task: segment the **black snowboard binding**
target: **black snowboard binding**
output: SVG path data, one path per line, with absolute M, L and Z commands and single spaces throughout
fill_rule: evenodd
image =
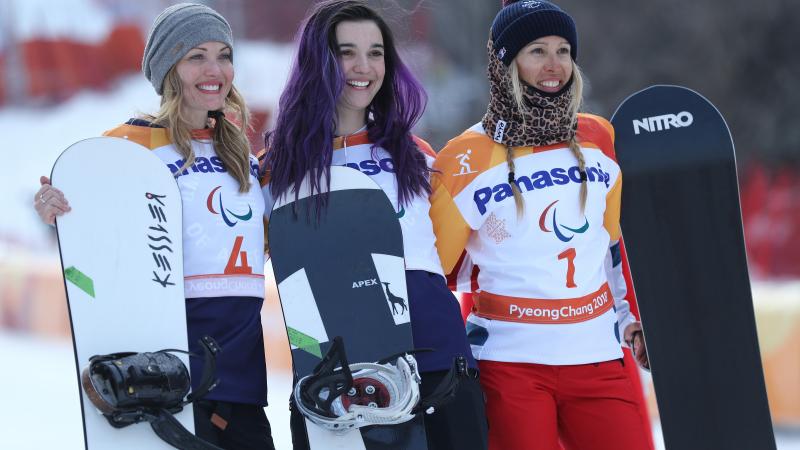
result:
M 146 420 L 160 438 L 174 447 L 182 449 L 213 450 L 219 448 L 198 438 L 183 427 L 172 415 L 182 411 L 184 406 L 201 397 L 214 388 L 219 381 L 215 379 L 216 365 L 216 355 L 221 349 L 212 337 L 206 336 L 199 340 L 205 352 L 205 362 L 200 387 L 189 395 L 191 381 L 188 369 L 179 358 L 170 353 L 189 353 L 181 350 L 169 349 L 143 353 L 125 352 L 92 356 L 89 365 L 82 371 L 81 384 L 90 401 L 104 416 L 113 427 L 122 428 Z

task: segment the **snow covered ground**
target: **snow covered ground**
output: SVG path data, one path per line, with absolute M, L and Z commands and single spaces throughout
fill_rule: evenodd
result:
M 0 449 L 39 450 L 45 449 L 80 450 L 84 448 L 78 391 L 78 382 L 75 373 L 73 352 L 69 342 L 45 340 L 27 335 L 12 334 L 0 331 L 0 354 L 3 360 L 0 376 L 0 398 L 4 399 L 0 410 Z M 291 450 L 287 402 L 292 380 L 288 373 L 271 371 L 269 375 L 269 405 L 266 409 L 272 428 L 276 450 Z M 778 431 L 777 436 L 779 450 L 800 450 L 800 433 Z M 654 429 L 658 449 L 664 448 L 660 438 L 660 430 L 656 422 Z
M 84 448 L 78 384 L 72 347 L 70 342 L 45 340 L 28 335 L 21 335 L 0 331 L 0 354 L 3 360 L 0 376 L 0 396 L 3 400 L 3 405 L 0 409 L 0 448 L 11 450 L 41 450 L 46 449 L 79 450 Z M 269 402 L 271 406 L 266 409 L 273 430 L 276 449 L 291 449 L 287 403 L 292 380 L 289 373 L 269 373 Z

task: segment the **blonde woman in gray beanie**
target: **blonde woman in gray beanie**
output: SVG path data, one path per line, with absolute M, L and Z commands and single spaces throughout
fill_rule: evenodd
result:
M 132 119 L 103 134 L 132 140 L 152 150 L 171 170 L 177 179 L 183 202 L 185 289 L 188 339 L 192 353 L 203 355 L 197 340 L 206 335 L 213 336 L 224 350 L 217 357 L 218 386 L 194 404 L 196 434 L 204 440 L 226 449 L 274 449 L 270 426 L 264 411 L 267 398 L 266 368 L 260 314 L 264 296 L 264 202 L 257 177 L 258 161 L 251 155 L 246 133 L 249 112 L 234 85 L 233 40 L 229 23 L 214 10 L 201 4 L 181 3 L 165 9 L 155 20 L 148 36 L 142 65 L 144 74 L 161 98 L 161 108 L 154 114 Z M 53 224 L 55 217 L 69 212 L 69 205 L 63 194 L 44 177 L 33 203 L 44 223 Z M 191 373 L 202 373 L 202 358 L 191 357 Z M 238 126 L 228 118 L 235 117 Z

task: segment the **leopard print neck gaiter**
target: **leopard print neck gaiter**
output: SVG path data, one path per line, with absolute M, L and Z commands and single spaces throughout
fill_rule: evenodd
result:
M 490 100 L 487 111 L 482 120 L 483 126 L 487 134 L 497 142 L 509 147 L 524 146 L 545 146 L 567 141 L 575 135 L 577 127 L 577 117 L 570 116 L 569 107 L 572 96 L 572 90 L 568 88 L 561 93 L 554 96 L 547 96 L 523 82 L 523 100 L 527 107 L 523 109 L 518 106 L 513 94 L 513 87 L 509 70 L 496 55 L 491 38 L 488 43 L 489 62 L 488 67 L 488 77 L 490 84 Z

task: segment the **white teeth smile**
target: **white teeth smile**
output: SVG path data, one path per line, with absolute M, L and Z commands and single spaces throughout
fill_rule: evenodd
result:
M 218 91 L 221 85 L 217 84 L 200 84 L 202 85 L 198 85 L 198 88 L 202 90 L 209 91 Z
M 547 80 L 549 81 L 544 81 L 540 82 L 541 85 L 545 87 L 552 88 L 558 87 L 560 83 L 559 81 L 553 80 Z
M 347 84 L 352 86 L 355 87 L 365 87 L 369 86 L 370 82 L 368 81 L 360 81 L 351 80 L 347 81 Z

